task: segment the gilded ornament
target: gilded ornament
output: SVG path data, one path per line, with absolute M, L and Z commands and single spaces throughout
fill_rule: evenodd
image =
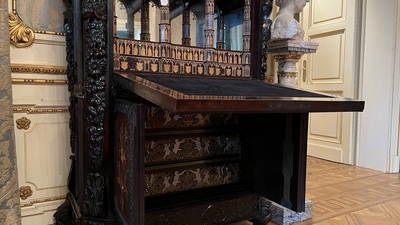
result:
M 9 13 L 9 26 L 10 42 L 15 46 L 20 48 L 21 47 L 26 47 L 30 46 L 33 42 L 35 38 L 35 36 L 34 31 L 23 22 L 19 16 L 16 9 L 16 3 L 14 0 L 12 3 L 13 11 Z
M 22 200 L 26 200 L 28 198 L 32 196 L 33 192 L 30 186 L 21 186 L 19 192 L 20 190 L 20 197 Z
M 16 73 L 29 73 L 44 74 L 48 74 L 63 75 L 67 74 L 67 68 L 64 66 L 54 66 L 40 65 L 20 64 L 12 64 L 11 67 L 11 72 Z
M 16 120 L 16 124 L 18 129 L 21 130 L 28 130 L 30 127 L 31 122 L 28 118 L 24 117 L 21 118 Z

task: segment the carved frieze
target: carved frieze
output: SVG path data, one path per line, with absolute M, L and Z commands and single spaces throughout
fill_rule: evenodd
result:
M 114 40 L 114 69 L 118 71 L 164 72 L 165 73 L 184 74 L 212 75 L 219 76 L 247 76 L 243 68 L 243 64 L 250 64 L 249 54 L 245 53 L 246 59 L 243 52 L 211 49 L 206 50 L 202 48 L 168 44 L 161 44 L 153 42 L 146 42 L 134 40 L 120 39 Z

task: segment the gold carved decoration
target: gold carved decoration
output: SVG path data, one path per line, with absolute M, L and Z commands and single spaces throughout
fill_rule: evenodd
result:
M 29 73 L 46 74 L 65 75 L 67 74 L 67 68 L 64 66 L 54 66 L 40 65 L 20 64 L 12 64 L 11 67 L 11 72 L 16 73 Z
M 28 198 L 32 196 L 33 192 L 30 186 L 22 186 L 22 188 L 21 186 L 19 190 L 20 192 L 20 197 L 22 200 L 26 200 Z
M 34 204 L 43 203 L 54 201 L 62 200 L 66 199 L 66 196 L 59 196 L 57 197 L 41 199 L 31 201 L 27 202 L 29 203 L 21 204 L 21 208 L 26 207 L 33 206 Z
M 27 79 L 13 78 L 12 80 L 12 84 L 48 84 L 61 85 L 68 84 L 68 81 L 66 80 L 57 80 L 39 79 Z
M 35 36 L 34 31 L 23 22 L 19 16 L 17 12 L 17 5 L 16 0 L 12 0 L 12 12 L 9 13 L 9 26 L 10 42 L 15 46 L 20 48 L 21 47 L 26 47 L 30 46 L 33 42 L 35 38 Z
M 35 107 L 35 105 L 14 105 L 13 110 L 14 113 L 21 113 L 34 114 L 53 113 L 64 113 L 69 112 L 69 110 L 67 106 L 63 108 L 59 107 Z
M 28 118 L 24 117 L 21 118 L 16 120 L 16 124 L 18 129 L 21 130 L 28 130 L 30 127 L 31 122 Z

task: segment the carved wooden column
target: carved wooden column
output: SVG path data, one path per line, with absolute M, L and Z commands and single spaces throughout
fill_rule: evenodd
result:
M 161 0 L 160 3 L 160 8 L 161 18 L 159 26 L 159 38 L 161 50 L 160 56 L 163 57 L 170 57 L 170 51 L 171 45 L 170 47 L 171 39 L 171 31 L 170 18 L 169 9 L 170 11 L 169 5 L 169 1 L 167 0 Z
M 204 32 L 205 38 L 205 44 L 204 42 L 205 48 L 211 48 L 213 47 L 214 37 L 214 0 L 206 0 L 205 17 L 205 28 Z
M 191 45 L 190 30 L 190 10 L 187 8 L 186 7 L 183 11 L 182 24 L 182 45 L 185 46 L 189 46 Z
M 245 77 L 249 77 L 251 73 L 250 74 L 251 55 L 250 51 L 251 45 L 250 47 L 251 31 L 251 0 L 246 0 L 245 2 L 244 13 L 243 34 L 243 58 L 242 56 L 243 64 L 243 74 Z
M 219 49 L 224 49 L 224 20 L 224 16 L 221 11 L 218 18 L 217 31 L 217 43 L 216 48 Z
M 150 30 L 149 7 L 149 3 L 145 1 L 142 1 L 141 6 L 141 32 L 140 36 L 141 40 L 146 41 L 150 41 L 150 33 L 149 28 Z
M 116 37 L 117 35 L 117 23 L 116 8 L 116 1 L 113 1 L 113 36 Z

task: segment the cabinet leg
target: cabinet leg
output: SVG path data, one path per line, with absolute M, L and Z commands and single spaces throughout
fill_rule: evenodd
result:
M 56 221 L 56 225 L 72 225 L 72 206 L 68 196 L 67 197 L 64 203 L 58 207 L 56 213 L 53 215 Z

